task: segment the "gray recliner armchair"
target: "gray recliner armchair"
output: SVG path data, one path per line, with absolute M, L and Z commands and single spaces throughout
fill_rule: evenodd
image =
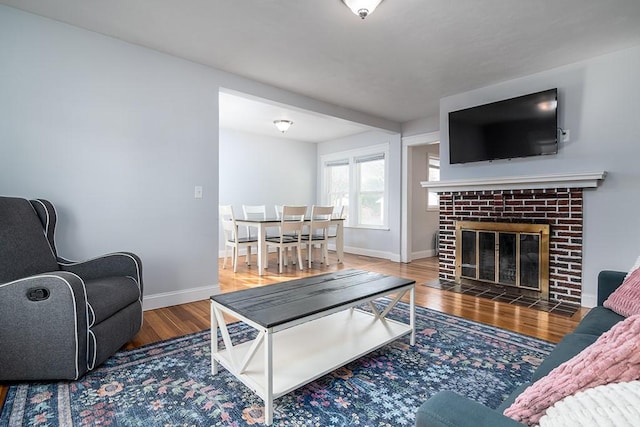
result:
M 143 290 L 141 260 L 135 255 L 127 252 L 113 253 L 83 262 L 72 262 L 58 256 L 54 241 L 56 214 L 53 204 L 45 200 L 30 200 L 0 196 L 0 381 L 67 379 L 76 380 L 102 363 L 136 335 L 142 324 L 142 302 Z

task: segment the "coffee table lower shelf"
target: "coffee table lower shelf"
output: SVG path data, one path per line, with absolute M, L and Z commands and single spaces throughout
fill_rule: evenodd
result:
M 318 378 L 403 336 L 412 334 L 414 326 L 352 308 L 322 317 L 273 333 L 265 330 L 263 335 L 256 340 L 235 345 L 218 350 L 216 345 L 212 347 L 212 368 L 214 375 L 217 371 L 216 361 L 223 366 L 265 401 L 265 424 L 271 424 L 273 415 L 273 399 L 280 397 Z M 270 340 L 271 351 L 265 349 L 265 343 Z M 263 355 L 271 353 L 271 358 Z

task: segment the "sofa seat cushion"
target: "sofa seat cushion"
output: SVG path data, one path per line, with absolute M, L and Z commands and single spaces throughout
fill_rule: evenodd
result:
M 579 324 L 573 332 L 576 333 L 594 335 L 598 336 L 607 331 L 617 323 L 625 319 L 625 317 L 620 315 L 609 309 L 599 306 L 591 309 L 589 312 Z
M 85 284 L 89 309 L 89 325 L 92 326 L 98 324 L 134 302 L 140 299 L 140 290 L 137 283 L 131 278 L 127 277 L 107 277 L 99 279 L 87 281 Z
M 598 335 L 572 333 L 567 335 L 558 343 L 554 349 L 545 359 L 539 367 L 535 371 L 532 378 L 532 382 L 538 381 L 554 369 L 563 363 L 569 360 L 593 343 L 598 339 Z

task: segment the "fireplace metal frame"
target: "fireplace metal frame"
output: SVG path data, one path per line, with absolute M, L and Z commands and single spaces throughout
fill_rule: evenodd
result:
M 528 292 L 535 292 L 541 299 L 549 300 L 549 258 L 550 224 L 544 224 L 489 222 L 464 221 L 456 221 L 455 264 L 455 281 L 460 284 L 462 281 L 483 282 L 504 286 L 508 286 Z M 496 237 L 495 241 L 496 271 L 499 265 L 499 233 L 507 233 L 516 234 L 518 238 L 520 234 L 534 234 L 539 236 L 540 241 L 539 258 L 538 287 L 534 289 L 530 287 L 499 282 L 497 279 L 492 281 L 478 278 L 478 259 L 479 254 L 478 245 L 478 239 L 476 239 L 476 264 L 477 266 L 475 279 L 462 276 L 462 231 L 489 232 L 496 232 Z M 516 265 L 518 273 L 520 268 L 519 261 Z M 519 260 L 519 249 L 515 258 Z M 520 275 L 516 273 L 516 278 Z

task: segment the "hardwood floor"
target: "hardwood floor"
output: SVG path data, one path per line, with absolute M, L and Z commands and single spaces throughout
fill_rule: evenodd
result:
M 581 308 L 571 318 L 527 308 L 432 288 L 421 284 L 437 279 L 438 275 L 437 258 L 428 258 L 417 260 L 407 264 L 393 262 L 376 258 L 347 254 L 343 264 L 337 264 L 334 252 L 330 254 L 330 266 L 314 263 L 311 270 L 305 268 L 302 272 L 290 265 L 281 276 L 277 271 L 275 256 L 271 254 L 269 273 L 263 276 L 258 276 L 255 264 L 246 267 L 243 256 L 239 261 L 237 274 L 228 266 L 224 270 L 220 259 L 219 280 L 222 292 L 227 292 L 256 287 L 278 282 L 349 268 L 355 268 L 408 278 L 416 281 L 416 304 L 425 307 L 556 343 L 567 333 L 572 331 L 589 309 Z M 125 348 L 131 348 L 207 329 L 210 325 L 209 315 L 210 305 L 209 300 L 194 302 L 144 312 L 144 324 L 140 332 Z M 0 403 L 4 402 L 7 386 L 0 386 Z

